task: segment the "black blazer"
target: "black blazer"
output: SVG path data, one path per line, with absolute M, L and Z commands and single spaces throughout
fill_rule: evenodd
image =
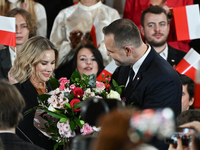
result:
M 168 53 L 167 60 L 170 64 L 171 66 L 176 65 L 180 62 L 185 55 L 186 53 L 177 49 L 174 48 L 169 45 L 168 46 Z
M 136 106 L 142 109 L 170 107 L 174 110 L 175 116 L 178 116 L 181 112 L 182 85 L 180 78 L 178 74 L 170 64 L 165 60 L 152 48 L 150 52 L 140 67 L 135 77 L 130 86 L 123 90 L 122 97 L 126 98 L 126 104 Z M 112 78 L 116 80 L 119 85 L 125 85 L 128 78 L 130 66 L 119 66 L 113 74 Z M 155 140 L 157 142 L 152 142 L 154 146 L 161 150 L 167 150 L 168 146 L 162 141 L 158 142 L 159 141 Z
M 10 56 L 9 47 L 5 47 L 5 49 L 0 50 L 0 79 L 5 78 L 7 79 L 8 77 L 8 73 L 11 67 L 12 67 L 11 60 Z
M 4 150 L 45 150 L 37 146 L 24 141 L 17 136 L 16 134 L 10 133 L 0 133 L 0 138 L 2 141 L 4 148 Z
M 34 112 L 24 116 L 23 120 L 19 123 L 19 128 L 34 144 L 39 146 L 48 150 L 53 150 L 53 146 L 55 145 L 55 141 L 49 140 L 48 141 L 48 137 L 44 136 L 33 124 L 33 120 L 34 118 L 35 112 Z M 38 103 L 37 98 L 38 94 L 36 90 L 30 81 L 31 80 L 28 80 L 21 84 L 20 83 L 14 84 L 18 89 L 24 98 L 26 103 L 26 107 L 24 110 L 24 112 L 36 106 L 38 106 Z M 19 137 L 26 141 L 30 141 L 17 129 L 17 131 L 16 132 Z M 51 89 L 49 82 L 46 82 L 48 89 L 49 92 Z

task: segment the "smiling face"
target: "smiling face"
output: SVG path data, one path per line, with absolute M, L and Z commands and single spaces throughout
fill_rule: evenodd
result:
M 42 83 L 43 83 L 49 80 L 49 78 L 52 74 L 55 68 L 55 54 L 54 50 L 46 50 L 42 55 L 41 59 L 36 65 L 34 68 L 33 72 L 31 76 L 31 78 L 37 82 Z
M 146 42 L 154 47 L 164 46 L 162 45 L 166 44 L 169 32 L 169 24 L 168 24 L 166 15 L 163 13 L 159 14 L 147 13 L 144 18 L 144 27 L 141 27 L 141 31 L 145 38 Z
M 90 49 L 86 48 L 82 48 L 78 53 L 77 58 L 77 69 L 82 76 L 82 74 L 89 75 L 93 74 L 97 75 L 98 69 L 98 64 L 93 54 Z
M 27 41 L 29 37 L 29 29 L 27 28 L 27 24 L 25 20 L 22 16 L 23 15 L 18 14 L 16 16 L 15 14 L 16 24 L 16 45 L 21 45 Z
M 128 59 L 125 49 L 123 49 L 121 50 L 114 45 L 114 35 L 112 34 L 107 34 L 109 35 L 105 35 L 104 38 L 105 44 L 107 51 L 107 55 L 112 57 L 114 60 L 116 65 L 119 66 L 124 66 L 128 65 Z

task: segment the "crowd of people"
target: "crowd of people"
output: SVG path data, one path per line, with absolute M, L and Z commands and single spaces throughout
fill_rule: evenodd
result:
M 127 133 L 130 126 L 130 118 L 136 113 L 146 109 L 154 109 L 170 107 L 173 110 L 177 126 L 193 128 L 193 132 L 184 136 L 193 136 L 192 142 L 189 146 L 194 150 L 198 149 L 198 140 L 197 133 L 200 133 L 200 129 L 199 110 L 193 107 L 195 87 L 195 82 L 189 77 L 183 74 L 179 74 L 175 69 L 178 64 L 184 57 L 190 48 L 189 41 L 174 41 L 174 34 L 175 30 L 172 25 L 174 22 L 171 12 L 171 7 L 183 6 L 193 4 L 193 0 L 147 0 L 143 1 L 135 0 L 126 0 L 123 17 L 119 15 L 117 10 L 106 5 L 104 0 L 89 0 L 69 1 L 59 0 L 53 3 L 40 0 L 0 0 L 0 16 L 15 17 L 16 35 L 16 47 L 4 45 L 0 45 L 0 137 L 0 150 L 15 149 L 43 149 L 50 150 L 54 148 L 55 142 L 44 135 L 35 127 L 33 123 L 35 111 L 23 117 L 22 114 L 26 111 L 34 107 L 39 105 L 37 99 L 38 95 L 50 92 L 52 89 L 49 82 L 50 77 L 58 79 L 65 77 L 69 79 L 73 72 L 77 69 L 81 76 L 95 74 L 96 78 L 113 59 L 118 67 L 111 77 L 111 82 L 113 78 L 122 88 L 121 98 L 125 101 L 126 106 L 133 106 L 120 110 L 116 110 L 111 113 L 100 118 L 99 123 L 102 128 L 100 135 L 92 145 L 92 150 L 104 149 L 137 150 L 148 149 L 171 150 L 185 150 L 179 137 L 176 145 L 172 144 L 166 144 L 164 140 L 153 136 L 151 141 L 147 143 L 143 141 L 133 143 Z M 95 26 L 95 30 L 97 38 L 92 35 L 91 31 L 94 26 L 95 19 L 98 21 L 98 26 Z M 93 44 L 98 39 L 98 45 Z M 110 86 L 114 86 L 110 81 Z

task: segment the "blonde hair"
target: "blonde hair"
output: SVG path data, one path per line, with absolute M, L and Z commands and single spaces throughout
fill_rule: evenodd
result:
M 0 14 L 1 16 L 5 16 L 6 14 L 10 9 L 11 3 L 7 0 L 0 0 Z
M 54 50 L 55 54 L 55 66 L 57 65 L 58 57 L 58 52 L 52 42 L 51 42 L 46 38 L 42 36 L 36 36 L 27 40 L 22 46 L 19 52 L 17 52 L 17 57 L 15 61 L 14 60 L 14 64 L 10 71 L 11 76 L 21 83 L 25 82 L 31 76 L 33 72 L 33 69 L 40 60 L 46 50 Z
M 34 6 L 38 3 L 32 0 L 19 0 L 16 2 L 21 4 L 19 5 L 22 5 L 22 3 L 26 3 L 27 9 L 28 12 L 32 15 L 36 22 L 37 24 L 38 22 L 37 17 L 35 11 Z

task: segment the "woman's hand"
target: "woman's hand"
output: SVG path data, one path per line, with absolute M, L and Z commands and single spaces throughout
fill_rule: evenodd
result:
M 177 148 L 175 145 L 171 144 L 170 145 L 168 150 L 184 150 L 184 147 L 182 146 L 182 142 L 180 138 L 180 136 L 177 140 Z

